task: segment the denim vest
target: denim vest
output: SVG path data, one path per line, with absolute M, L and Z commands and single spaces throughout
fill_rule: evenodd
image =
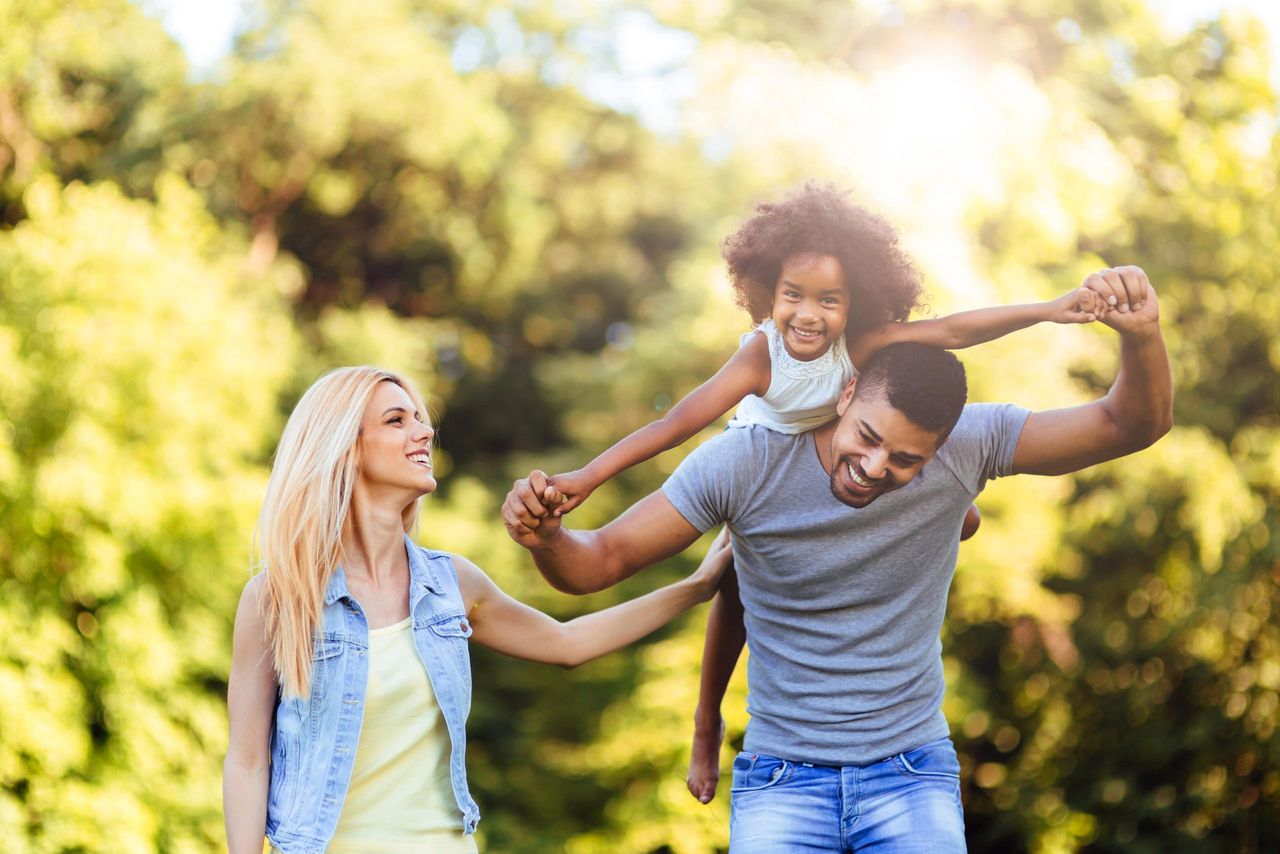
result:
M 362 724 L 368 668 L 368 622 L 359 604 L 350 596 L 342 568 L 335 570 L 324 598 L 323 629 L 315 642 L 309 698 L 278 699 L 271 741 L 271 768 L 266 829 L 271 843 L 284 852 L 323 852 L 335 830 L 348 787 Z M 451 742 L 450 777 L 465 833 L 472 834 L 479 819 L 479 810 L 468 791 L 465 767 L 465 723 L 470 709 L 471 685 L 468 640 L 471 633 L 452 560 L 447 554 L 421 548 L 405 537 L 409 566 L 409 594 L 414 640 L 442 712 Z

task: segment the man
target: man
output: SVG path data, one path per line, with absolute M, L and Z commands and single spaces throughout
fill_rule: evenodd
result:
M 568 531 L 553 512 L 560 498 L 539 471 L 515 483 L 502 510 L 510 536 L 530 550 L 540 571 L 557 588 L 578 594 L 605 588 L 689 546 L 708 528 L 725 521 L 733 533 L 735 563 L 751 656 L 748 674 L 751 720 L 734 768 L 730 849 L 737 854 L 785 851 L 850 851 L 877 844 L 891 851 L 964 851 L 957 759 L 940 709 L 944 687 L 939 636 L 965 510 L 990 478 L 1018 473 L 1058 476 L 1150 446 L 1171 427 L 1172 386 L 1154 292 L 1142 270 L 1126 266 L 1091 275 L 1084 283 L 1112 307 L 1102 321 L 1121 334 L 1120 370 L 1106 397 L 1080 407 L 1035 413 L 1009 405 L 965 405 L 964 370 L 949 353 L 915 345 L 895 345 L 875 357 L 839 400 L 838 419 L 806 434 L 787 436 L 761 428 L 731 429 L 696 449 L 659 490 L 598 531 Z M 728 674 L 722 661 L 715 666 L 721 691 Z

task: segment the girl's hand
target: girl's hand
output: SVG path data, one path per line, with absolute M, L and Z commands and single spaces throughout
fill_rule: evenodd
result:
M 699 587 L 700 599 L 704 601 L 711 599 L 716 593 L 722 576 L 733 563 L 733 555 L 729 530 L 726 526 L 715 538 L 699 566 L 688 579 Z
M 552 512 L 557 516 L 562 516 L 568 513 L 584 502 L 599 484 L 587 474 L 585 468 L 552 476 L 548 482 L 561 496 L 564 502 Z
M 1047 319 L 1055 323 L 1068 324 L 1093 322 L 1106 312 L 1107 306 L 1097 292 L 1087 287 L 1079 287 L 1060 297 L 1045 304 L 1048 310 Z

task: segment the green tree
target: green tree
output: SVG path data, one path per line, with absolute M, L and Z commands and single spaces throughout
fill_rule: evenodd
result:
M 288 373 L 295 344 L 282 301 L 266 279 L 244 277 L 238 252 L 224 238 L 197 195 L 172 175 L 158 183 L 157 202 L 129 201 L 112 185 L 59 187 L 53 179 L 38 180 L 24 193 L 25 220 L 0 236 L 0 334 L 6 371 L 0 387 L 0 425 L 6 438 L 0 462 L 0 626 L 0 679 L 9 698 L 0 714 L 0 824 L 10 850 L 209 850 L 222 832 L 216 784 L 226 736 L 221 690 L 228 666 L 225 625 L 245 576 L 247 537 L 264 483 L 260 461 L 277 420 L 276 395 Z

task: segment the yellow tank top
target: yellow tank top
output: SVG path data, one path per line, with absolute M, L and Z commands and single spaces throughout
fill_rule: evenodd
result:
M 449 778 L 450 739 L 428 676 L 414 643 L 410 617 L 394 625 L 370 631 L 368 677 L 362 725 L 349 786 L 335 833 L 327 850 L 331 854 L 407 854 L 412 851 L 439 854 L 477 854 L 474 837 L 462 834 L 462 817 L 455 800 Z

